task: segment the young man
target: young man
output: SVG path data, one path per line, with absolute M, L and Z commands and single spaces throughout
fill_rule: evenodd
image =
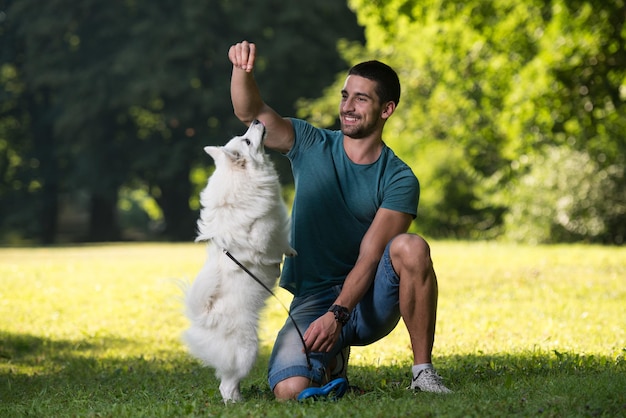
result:
M 303 389 L 325 383 L 330 370 L 345 368 L 350 346 L 370 344 L 388 334 L 402 317 L 409 332 L 414 358 L 412 389 L 444 393 L 449 393 L 430 362 L 434 340 L 438 291 L 429 247 L 424 239 L 407 231 L 417 212 L 420 185 L 411 170 L 383 142 L 382 135 L 385 122 L 394 113 L 400 97 L 400 85 L 397 75 L 390 67 L 377 61 L 361 63 L 350 70 L 342 90 L 339 111 L 342 131 L 319 129 L 302 120 L 283 118 L 263 101 L 253 75 L 256 45 L 245 41 L 230 47 L 229 58 L 232 63 L 231 98 L 236 116 L 248 126 L 255 118 L 265 125 L 267 133 L 265 145 L 286 155 L 291 160 L 296 190 L 293 207 L 291 244 L 298 252 L 298 256 L 286 260 L 280 284 L 295 295 L 289 310 L 304 333 L 304 340 L 313 367 L 309 369 L 301 340 L 291 322 L 287 321 L 277 338 L 269 364 L 269 384 L 278 399 L 295 399 Z

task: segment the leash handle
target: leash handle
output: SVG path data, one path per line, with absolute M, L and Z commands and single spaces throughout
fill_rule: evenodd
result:
M 222 250 L 232 261 L 252 278 L 259 284 L 275 298 L 277 299 L 279 303 L 287 313 L 299 336 L 303 346 L 306 357 L 308 369 L 311 370 L 312 366 L 306 344 L 304 340 L 303 335 L 296 322 L 292 316 L 289 310 L 280 300 L 274 292 L 259 279 L 247 268 L 240 262 L 226 249 Z

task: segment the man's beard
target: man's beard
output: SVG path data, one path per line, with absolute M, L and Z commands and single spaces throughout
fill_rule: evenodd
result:
M 375 130 L 375 126 L 365 125 L 361 123 L 346 125 L 345 126 L 343 122 L 343 118 L 340 119 L 341 126 L 341 130 L 344 135 L 355 139 L 359 139 L 364 138 L 368 136 Z M 358 119 L 359 123 L 362 119 Z

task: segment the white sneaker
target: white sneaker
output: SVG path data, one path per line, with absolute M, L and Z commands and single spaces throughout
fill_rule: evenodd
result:
M 443 384 L 443 380 L 434 369 L 429 368 L 420 371 L 417 375 L 413 377 L 412 383 L 408 389 L 418 390 L 420 391 L 438 393 L 453 393 Z

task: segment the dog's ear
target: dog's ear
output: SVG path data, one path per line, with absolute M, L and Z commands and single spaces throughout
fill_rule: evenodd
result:
M 222 147 L 212 146 L 206 146 L 204 149 L 204 151 L 208 154 L 216 161 L 220 153 L 220 148 Z
M 221 149 L 224 153 L 231 161 L 234 164 L 241 167 L 245 167 L 246 160 L 245 159 L 243 155 L 237 151 L 233 151 L 226 148 Z

